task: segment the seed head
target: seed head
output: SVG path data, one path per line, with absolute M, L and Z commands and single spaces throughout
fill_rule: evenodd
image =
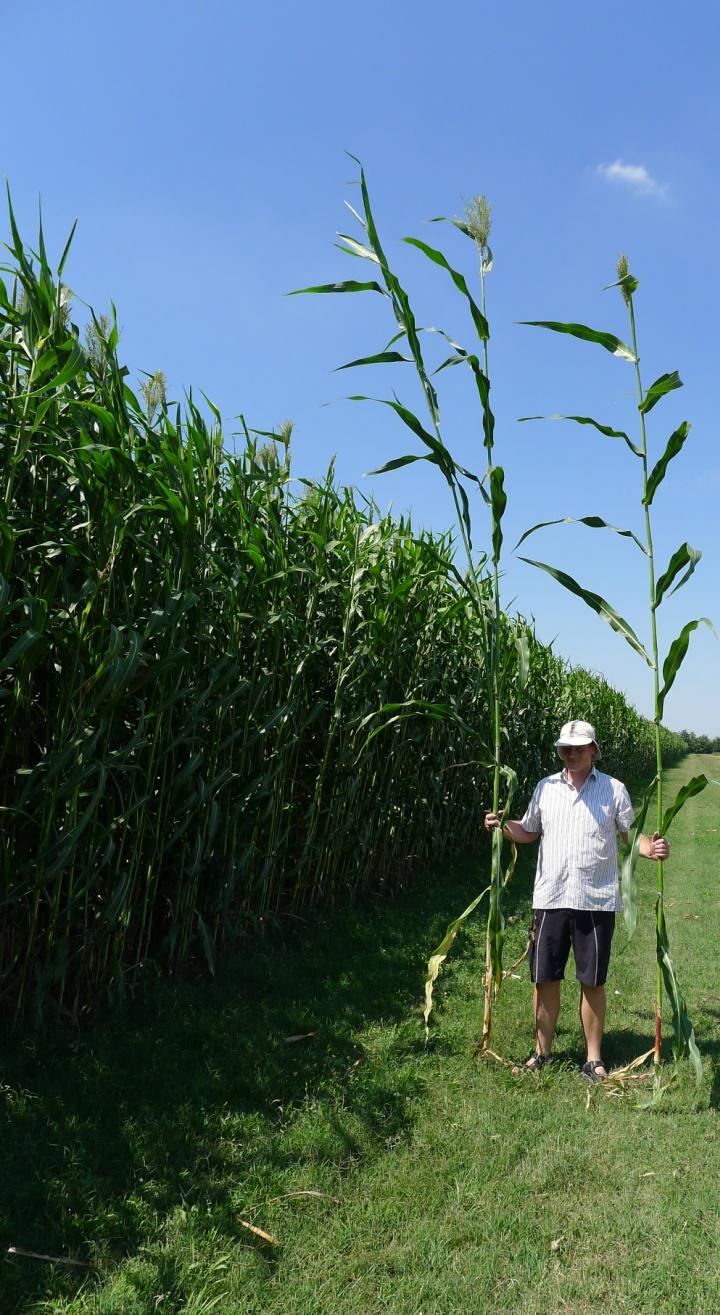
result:
M 140 390 L 144 398 L 148 423 L 152 424 L 156 414 L 166 403 L 166 378 L 163 370 L 158 370 L 140 384 Z
M 267 473 L 277 470 L 279 463 L 277 448 L 274 442 L 266 442 L 258 450 L 257 455 L 259 463 Z
M 487 246 L 491 225 L 491 205 L 483 194 L 477 194 L 466 206 L 466 220 L 467 226 L 479 249 L 481 255 Z
M 624 299 L 629 306 L 632 295 L 639 285 L 637 279 L 629 272 L 628 257 L 622 252 L 617 259 L 616 269 L 620 288 Z

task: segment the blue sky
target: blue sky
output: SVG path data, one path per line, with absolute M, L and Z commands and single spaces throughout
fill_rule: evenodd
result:
M 451 506 L 436 472 L 422 463 L 374 480 L 363 474 L 413 446 L 389 410 L 341 401 L 351 391 L 387 397 L 393 388 L 411 408 L 422 405 L 408 366 L 336 375 L 333 367 L 382 347 L 393 331 L 379 296 L 286 298 L 288 289 L 358 275 L 362 267 L 334 248 L 336 230 L 352 231 L 343 200 L 358 201 L 349 149 L 363 160 L 384 245 L 411 296 L 419 324 L 439 324 L 470 347 L 472 327 L 450 280 L 400 239 L 410 233 L 441 246 L 474 279 L 474 249 L 456 230 L 423 222 L 436 214 L 458 214 L 477 191 L 492 200 L 495 266 L 488 280 L 491 373 L 498 448 L 508 490 L 503 591 L 561 655 L 601 672 L 646 715 L 652 710 L 652 674 L 628 646 L 578 600 L 512 555 L 514 540 L 535 521 L 592 514 L 641 533 L 639 465 L 623 444 L 572 424 L 517 425 L 519 415 L 563 413 L 587 414 L 620 429 L 637 423 L 632 367 L 595 347 L 517 325 L 523 319 L 572 319 L 627 337 L 625 310 L 617 292 L 602 292 L 623 249 L 641 282 L 636 310 L 644 383 L 677 368 L 686 386 L 659 404 L 648 418 L 653 461 L 680 420 L 691 419 L 693 431 L 654 502 L 659 567 L 685 539 L 704 552 L 697 574 L 660 612 L 661 649 L 695 616 L 720 617 L 720 449 L 714 389 L 720 280 L 718 10 L 707 0 L 681 10 L 665 1 L 618 7 L 518 3 L 451 10 L 437 4 L 367 1 L 360 9 L 327 4 L 244 6 L 225 0 L 127 0 L 120 6 L 88 0 L 5 0 L 1 19 L 5 128 L 2 160 L 24 233 L 31 239 L 40 194 L 47 233 L 57 252 L 75 216 L 80 222 L 66 277 L 78 296 L 102 312 L 112 298 L 118 306 L 122 354 L 133 372 L 163 368 L 173 396 L 202 388 L 218 405 L 231 432 L 240 411 L 259 429 L 293 418 L 295 474 L 318 476 L 335 453 L 338 477 L 438 530 L 451 524 Z M 578 526 L 560 526 L 531 538 L 527 554 L 555 564 L 601 594 L 648 639 L 646 560 L 626 539 Z M 720 735 L 720 647 L 703 626 L 666 703 L 666 724 Z M 481 430 L 470 385 L 457 370 L 440 375 L 444 434 L 456 457 L 472 468 L 481 468 Z M 486 543 L 484 513 L 478 505 L 476 540 Z

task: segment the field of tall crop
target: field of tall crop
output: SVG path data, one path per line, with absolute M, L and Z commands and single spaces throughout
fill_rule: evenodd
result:
M 291 426 L 267 442 L 245 430 L 240 440 L 225 434 L 213 405 L 168 406 L 159 374 L 134 394 L 118 358 L 117 323 L 94 318 L 85 335 L 76 325 L 61 265 L 53 273 L 41 237 L 35 254 L 26 249 L 11 217 L 12 265 L 0 282 L 0 697 L 3 709 L 0 789 L 3 903 L 0 1010 L 36 1019 L 59 1009 L 76 1013 L 100 998 L 117 997 L 153 964 L 169 969 L 195 958 L 212 970 L 223 940 L 319 900 L 396 887 L 437 857 L 474 849 L 491 778 L 479 747 L 490 735 L 485 673 L 487 635 L 469 604 L 450 537 L 417 530 L 334 482 L 297 479 L 290 465 Z M 504 758 L 519 774 L 519 798 L 552 763 L 557 724 L 573 715 L 591 719 L 600 729 L 606 771 L 633 780 L 654 772 L 654 732 L 599 675 L 571 669 L 516 618 L 502 617 L 502 627 L 527 629 L 530 678 L 507 699 L 501 728 Z M 666 763 L 685 751 L 681 737 L 662 732 Z

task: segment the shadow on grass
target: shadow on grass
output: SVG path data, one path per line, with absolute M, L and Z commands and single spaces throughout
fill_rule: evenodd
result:
M 136 1252 L 173 1209 L 201 1204 L 234 1233 L 238 1212 L 269 1196 L 298 1168 L 322 1166 L 341 1176 L 357 1159 L 379 1153 L 409 1134 L 423 1082 L 417 1060 L 424 1050 L 420 1017 L 425 962 L 452 916 L 468 902 L 487 863 L 484 858 L 457 867 L 440 881 L 427 877 L 397 899 L 366 900 L 340 912 L 307 915 L 300 930 L 241 945 L 227 955 L 215 981 L 183 980 L 150 984 L 136 1000 L 79 1035 L 67 1033 L 12 1041 L 5 1054 L 0 1100 L 3 1170 L 0 1180 L 0 1235 L 7 1246 L 105 1264 Z M 15 1256 L 2 1264 L 6 1309 L 19 1309 L 46 1290 L 47 1265 Z M 58 1269 L 52 1291 L 77 1291 L 78 1271 Z M 527 870 L 508 891 L 508 914 L 528 894 Z M 477 954 L 477 943 L 460 936 L 454 955 Z

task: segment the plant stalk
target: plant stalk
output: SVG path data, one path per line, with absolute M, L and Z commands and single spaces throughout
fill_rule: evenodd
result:
M 663 815 L 663 766 L 660 727 L 660 709 L 659 658 L 655 600 L 656 594 L 654 556 L 650 508 L 645 501 L 648 485 L 647 441 L 645 415 L 640 409 L 640 418 L 646 546 L 649 570 L 650 609 L 654 691 L 654 732 L 657 776 L 656 799 L 656 830 L 660 831 Z M 657 1075 L 661 1061 L 663 985 L 662 977 L 661 956 L 664 928 L 664 877 L 662 861 L 657 861 L 656 925 L 656 1000 L 654 1064 Z M 629 290 L 627 297 L 639 408 L 644 398 L 638 353 L 633 295 Z

